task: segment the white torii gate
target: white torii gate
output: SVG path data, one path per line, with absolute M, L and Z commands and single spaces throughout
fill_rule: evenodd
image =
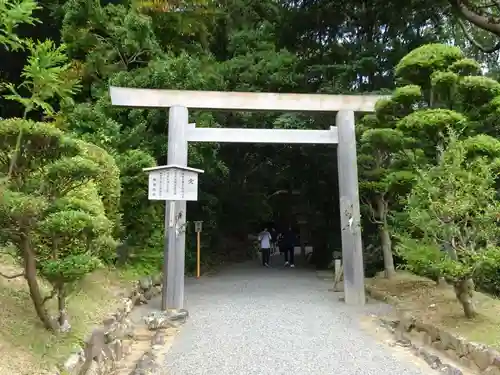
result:
M 337 155 L 341 220 L 342 258 L 344 270 L 344 281 L 345 303 L 353 305 L 363 305 L 365 301 L 364 276 L 360 216 L 354 111 L 373 112 L 376 102 L 384 96 L 368 95 L 280 94 L 272 93 L 223 92 L 144 89 L 110 87 L 111 105 L 148 108 L 169 108 L 168 137 L 168 164 L 187 166 L 188 156 L 188 142 L 268 143 L 295 144 L 338 144 Z M 257 111 L 278 111 L 337 112 L 335 125 L 326 130 L 252 129 L 206 128 L 196 128 L 196 124 L 188 123 L 188 108 L 214 110 Z M 183 309 L 184 297 L 185 234 L 180 232 L 176 239 L 165 252 L 164 283 L 162 309 Z M 166 205 L 166 219 L 172 216 L 181 218 L 181 227 L 186 221 L 186 201 L 176 201 L 174 216 L 170 212 L 170 205 Z

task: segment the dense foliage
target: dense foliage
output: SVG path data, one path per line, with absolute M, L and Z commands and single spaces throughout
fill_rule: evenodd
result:
M 496 43 L 498 21 L 488 16 L 483 23 L 467 24 L 471 11 L 483 16 L 487 10 L 457 1 L 365 2 L 231 0 L 223 3 L 203 0 L 180 2 L 68 0 L 43 2 L 43 6 L 32 0 L 0 0 L 0 143 L 2 243 L 14 245 L 13 256 L 21 261 L 38 315 L 50 330 L 67 326 L 63 301 L 81 278 L 101 265 L 119 264 L 148 272 L 162 265 L 164 204 L 147 200 L 147 178 L 141 169 L 167 162 L 167 113 L 163 111 L 111 107 L 108 92 L 109 84 L 141 88 L 328 93 L 387 93 L 390 97 L 377 103 L 376 112 L 358 119 L 360 189 L 367 275 L 384 268 L 387 277 L 393 276 L 399 263 L 429 277 L 445 277 L 456 284 L 473 281 L 483 289 L 500 294 L 494 221 L 482 225 L 497 204 L 495 176 L 499 149 L 500 84 L 495 80 L 498 55 L 480 53 L 475 46 L 487 30 L 492 35 L 485 48 Z M 205 265 L 248 258 L 248 233 L 259 231 L 265 220 L 285 224 L 299 221 L 302 246 L 309 242 L 316 248 L 312 260 L 319 268 L 330 264 L 333 252 L 340 249 L 336 153 L 329 147 L 190 144 L 188 165 L 206 170 L 200 184 L 199 201 L 188 205 L 188 220 L 204 220 L 202 259 Z M 191 111 L 189 119 L 201 127 L 224 127 L 322 129 L 332 125 L 331 115 L 308 116 L 294 113 L 218 113 Z M 461 232 L 467 203 L 485 209 L 473 218 L 481 233 L 472 250 L 456 250 L 457 258 L 451 262 L 440 249 L 453 242 L 450 233 Z M 442 211 L 429 218 L 428 208 L 445 205 L 456 214 L 449 228 L 424 227 L 424 218 L 434 223 L 442 219 Z M 59 298 L 58 323 L 51 320 L 44 303 L 51 296 Z M 188 227 L 187 272 L 192 271 L 195 262 L 192 229 Z M 35 276 L 42 275 L 53 287 L 52 295 L 42 296 Z M 478 168 L 484 179 L 468 179 L 465 168 Z M 448 182 L 441 179 L 448 162 L 455 166 Z M 471 196 L 463 187 L 468 186 L 484 193 Z M 435 188 L 433 197 L 423 193 L 429 184 Z M 448 196 L 448 186 L 460 187 L 454 196 Z M 458 287 L 457 297 L 463 302 L 463 294 Z

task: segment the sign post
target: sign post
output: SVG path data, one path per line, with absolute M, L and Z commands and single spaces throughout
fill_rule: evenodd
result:
M 203 221 L 195 221 L 195 231 L 197 235 L 197 269 L 196 276 L 198 280 L 200 277 L 200 271 L 201 255 L 200 236 L 201 238 L 202 225 Z
M 203 170 L 172 164 L 167 165 L 143 169 L 149 174 L 148 195 L 149 200 L 159 200 L 166 201 L 168 213 L 166 219 L 167 245 L 165 249 L 164 260 L 162 294 L 162 310 L 176 309 L 177 310 L 183 308 L 183 293 L 178 293 L 183 290 L 184 276 L 184 269 L 181 270 L 177 269 L 176 264 L 172 259 L 176 259 L 178 237 L 182 236 L 185 230 L 185 213 L 176 209 L 176 204 L 180 202 L 193 201 L 197 201 L 198 197 L 198 174 L 203 173 Z

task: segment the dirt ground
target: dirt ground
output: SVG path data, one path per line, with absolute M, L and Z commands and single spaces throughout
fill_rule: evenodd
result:
M 401 310 L 407 310 L 424 321 L 458 334 L 472 341 L 484 343 L 500 349 L 500 300 L 478 292 L 474 292 L 474 299 L 479 315 L 474 319 L 470 320 L 465 317 L 461 306 L 456 299 L 451 286 L 438 287 L 434 281 L 401 271 L 391 280 L 381 277 L 376 277 L 366 282 L 378 291 L 397 299 L 396 307 Z
M 112 270 L 100 270 L 82 282 L 81 289 L 73 294 L 68 301 L 68 311 L 72 328 L 71 333 L 64 336 L 58 336 L 48 333 L 41 325 L 35 313 L 24 278 L 19 278 L 10 280 L 0 277 L 0 299 L 1 303 L 0 316 L 0 351 L 3 359 L 0 363 L 0 374 L 21 375 L 34 375 L 43 374 L 45 370 L 54 368 L 55 364 L 59 364 L 64 361 L 77 345 L 81 345 L 81 339 L 91 332 L 93 327 L 101 324 L 103 319 L 116 310 L 119 301 L 124 292 L 130 284 L 129 275 L 125 275 Z M 0 272 L 9 275 L 19 273 L 19 269 L 10 257 L 0 256 Z M 47 286 L 42 283 L 44 289 L 48 290 Z

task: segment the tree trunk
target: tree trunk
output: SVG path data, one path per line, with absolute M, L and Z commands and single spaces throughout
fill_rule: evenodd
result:
M 380 236 L 384 263 L 385 277 L 390 278 L 395 275 L 395 270 L 392 249 L 392 243 L 389 230 L 386 219 L 387 215 L 387 207 L 382 196 L 379 196 L 376 201 L 377 209 L 377 214 L 378 218 L 382 223 L 380 226 Z
M 57 329 L 55 322 L 51 319 L 47 311 L 44 306 L 43 300 L 37 278 L 37 273 L 35 256 L 31 248 L 31 244 L 27 235 L 23 235 L 21 242 L 22 251 L 24 264 L 25 276 L 29 289 L 31 298 L 37 315 L 46 329 L 55 332 Z
M 380 227 L 381 243 L 384 263 L 385 277 L 390 278 L 396 274 L 395 269 L 392 250 L 392 243 L 388 227 L 384 225 Z
M 68 316 L 66 310 L 66 296 L 63 283 L 62 284 L 58 286 L 58 292 L 57 296 L 58 300 L 58 307 L 59 317 L 58 315 L 59 330 L 62 332 L 67 332 L 71 329 L 71 325 L 69 323 Z
M 476 308 L 474 303 L 472 299 L 473 295 L 474 288 L 474 284 L 472 279 L 465 279 L 456 282 L 454 286 L 456 296 L 459 301 L 462 305 L 466 318 L 474 318 L 477 314 Z
M 58 293 L 57 297 L 58 301 L 58 313 L 59 311 L 58 321 L 60 326 L 64 324 L 66 318 L 65 305 L 65 297 L 63 288 L 60 285 L 58 288 Z

